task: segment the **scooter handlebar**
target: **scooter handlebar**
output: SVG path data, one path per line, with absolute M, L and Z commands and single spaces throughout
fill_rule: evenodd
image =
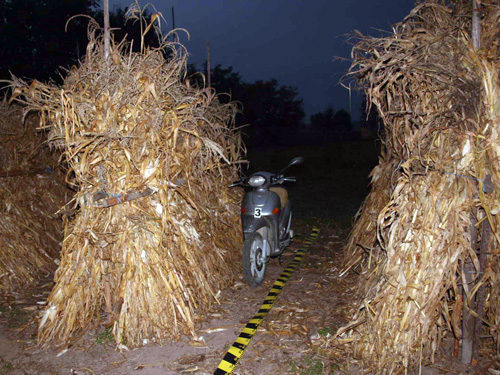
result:
M 274 184 L 282 184 L 282 183 L 287 181 L 292 182 L 296 182 L 296 177 L 287 177 L 280 175 L 279 176 L 273 177 L 271 179 L 271 183 Z
M 296 182 L 296 177 L 285 177 L 281 175 L 275 175 L 277 176 L 272 176 L 270 177 L 270 181 L 271 185 L 280 184 L 281 184 L 286 181 L 292 182 Z M 242 180 L 236 181 L 229 185 L 230 189 L 231 187 L 242 186 L 247 186 L 248 178 L 243 178 Z
M 230 183 L 229 187 L 244 186 L 247 182 L 248 179 L 245 177 L 240 180 L 236 181 L 234 181 L 231 185 Z

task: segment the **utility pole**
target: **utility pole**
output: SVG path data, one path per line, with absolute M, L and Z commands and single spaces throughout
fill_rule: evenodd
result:
M 207 49 L 207 72 L 208 86 L 210 89 L 211 85 L 211 70 L 210 55 L 210 51 L 209 42 L 208 40 L 206 45 Z

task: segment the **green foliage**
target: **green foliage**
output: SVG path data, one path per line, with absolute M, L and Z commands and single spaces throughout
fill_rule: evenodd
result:
M 96 340 L 96 341 L 98 344 L 102 344 L 113 343 L 114 341 L 114 337 L 112 331 L 112 326 L 109 327 L 104 330 L 104 331 L 99 334 Z
M 0 305 L 0 317 L 7 318 L 7 323 L 10 328 L 19 326 L 27 323 L 29 317 L 27 312 L 23 310 L 18 306 L 14 304 L 10 305 Z
M 311 126 L 312 126 L 319 129 L 328 129 L 334 125 L 334 121 L 335 111 L 332 107 L 328 107 L 325 111 L 316 113 L 310 117 L 310 122 Z
M 383 134 L 383 123 L 380 117 L 375 105 L 370 105 L 367 101 L 366 95 L 363 95 L 362 102 L 360 108 L 360 117 L 362 121 L 362 126 L 363 126 L 375 134 L 379 133 Z
M 6 305 L 0 306 L 0 315 L 11 319 L 14 318 L 20 318 L 28 314 L 19 307 L 19 306 L 12 304 L 14 305 Z
M 59 66 L 68 66 L 75 63 L 79 53 L 85 50 L 86 42 L 86 27 L 88 20 L 81 17 L 76 18 L 67 25 L 67 31 L 65 31 L 66 23 L 70 17 L 80 14 L 91 14 L 98 0 L 76 0 L 72 1 L 52 0 L 25 0 L 21 1 L 0 1 L 0 39 L 2 47 L 0 51 L 0 79 L 10 78 L 10 72 L 17 76 L 45 79 L 56 78 L 55 72 Z
M 333 332 L 331 328 L 329 327 L 323 327 L 318 330 L 318 334 L 323 337 L 328 337 L 328 336 L 333 334 Z
M 342 109 L 340 109 L 340 110 L 336 112 L 333 118 L 333 122 L 335 126 L 339 127 L 344 130 L 350 131 L 352 127 L 352 122 L 350 114 L 346 110 Z
M 14 365 L 11 362 L 0 359 L 0 374 L 8 374 L 10 371 L 14 369 Z
M 377 165 L 380 145 L 372 141 L 361 142 L 333 142 L 322 145 L 294 147 L 283 149 L 255 150 L 251 149 L 247 156 L 250 163 L 249 168 L 243 171 L 247 175 L 261 170 L 278 171 L 294 157 L 300 155 L 305 157 L 304 165 L 293 169 L 291 173 L 297 178 L 297 183 L 287 185 L 293 205 L 293 214 L 295 218 L 310 219 L 311 226 L 319 220 L 325 225 L 339 227 L 343 229 L 350 229 L 353 217 L 356 213 L 369 192 L 369 180 L 368 176 L 373 167 Z
M 303 362 L 298 364 L 294 362 L 290 363 L 290 368 L 289 372 L 299 375 L 320 375 L 324 374 L 325 366 L 322 360 L 309 355 L 303 359 Z
M 11 318 L 15 318 L 27 314 L 16 305 L 13 305 L 9 307 L 8 312 L 8 316 Z
M 227 102 L 231 100 L 242 100 L 245 96 L 245 91 L 247 84 L 244 83 L 240 74 L 234 71 L 233 67 L 223 68 L 220 64 L 211 70 L 211 83 L 218 93 L 225 93 L 230 95 L 224 95 L 220 96 L 219 100 L 223 102 Z
M 0 43 L 2 47 L 0 51 L 0 79 L 10 79 L 12 74 L 19 77 L 44 81 L 48 80 L 61 81 L 60 68 L 69 68 L 74 65 L 84 56 L 88 40 L 87 38 L 88 16 L 94 18 L 99 24 L 103 26 L 103 16 L 102 11 L 98 6 L 103 2 L 99 0 L 33 0 L 11 1 L 0 1 Z M 118 9 L 110 14 L 110 24 L 113 29 L 114 39 L 119 42 L 127 35 L 127 40 L 134 40 L 134 50 L 140 49 L 141 22 L 125 22 L 125 10 Z M 154 46 L 158 46 L 158 40 L 154 33 L 150 32 L 146 36 L 145 44 Z M 142 24 L 150 22 L 150 15 L 147 11 Z
M 266 81 L 260 80 L 253 83 L 244 82 L 240 74 L 234 71 L 232 67 L 223 68 L 220 64 L 211 69 L 211 85 L 218 94 L 230 94 L 218 96 L 221 102 L 236 101 L 241 104 L 240 111 L 236 118 L 236 126 L 251 125 L 243 129 L 246 144 L 261 145 L 284 144 L 296 128 L 302 124 L 305 115 L 302 100 L 298 96 L 298 91 L 294 87 L 280 85 L 276 79 L 271 79 Z M 194 66 L 189 66 L 187 73 L 193 84 L 203 85 L 202 76 L 194 74 L 196 69 Z M 201 73 L 206 74 L 206 66 L 201 69 Z
M 337 139 L 341 138 L 352 130 L 352 122 L 350 114 L 346 110 L 342 109 L 335 112 L 331 106 L 324 111 L 315 114 L 310 117 L 310 127 L 315 130 L 320 131 L 325 137 L 333 137 Z
M 251 124 L 250 131 L 250 139 L 253 144 L 266 145 L 273 145 L 286 143 L 287 137 L 291 137 L 292 130 L 302 124 L 305 115 L 302 100 L 298 98 L 298 92 L 294 87 L 288 86 L 282 86 L 274 79 L 266 81 L 259 80 L 252 84 L 246 84 L 244 94 L 241 100 L 244 106 L 242 115 L 240 120 L 242 124 Z

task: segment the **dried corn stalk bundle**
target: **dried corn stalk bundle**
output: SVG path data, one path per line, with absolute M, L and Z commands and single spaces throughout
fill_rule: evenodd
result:
M 484 6 L 482 50 L 475 50 L 469 37 L 471 26 L 470 17 L 462 17 L 472 11 L 469 2 L 458 1 L 449 6 L 437 1 L 427 1 L 418 5 L 404 21 L 395 27 L 392 35 L 382 38 L 362 38 L 353 50 L 352 72 L 360 78 L 370 99 L 376 106 L 385 124 L 385 145 L 391 158 L 378 166 L 379 170 L 388 165 L 394 167 L 392 173 L 386 171 L 385 176 L 399 176 L 393 186 L 383 186 L 392 197 L 378 214 L 376 245 L 367 223 L 368 200 L 351 235 L 346 258 L 358 258 L 366 276 L 366 293 L 358 311 L 349 325 L 340 329 L 337 338 L 347 332 L 353 352 L 377 368 L 379 372 L 392 373 L 403 368 L 410 368 L 423 359 L 432 360 L 443 336 L 450 332 L 460 339 L 462 306 L 457 297 L 463 286 L 468 301 L 474 299 L 478 289 L 467 285 L 463 267 L 468 258 L 478 271 L 479 263 L 469 230 L 477 219 L 485 218 L 491 225 L 496 246 L 500 225 L 497 214 L 500 210 L 498 188 L 488 195 L 483 192 L 483 183 L 487 174 L 492 175 L 493 187 L 500 183 L 498 130 L 499 120 L 498 85 L 498 22 L 500 14 L 500 2 L 494 1 Z M 498 294 L 498 252 L 494 251 L 488 256 L 488 270 L 478 284 L 488 286 L 485 321 L 498 346 L 498 313 L 500 309 Z M 367 229 L 368 241 L 363 249 L 366 253 L 362 258 L 358 244 L 365 244 L 364 233 Z M 379 200 L 374 200 L 373 209 L 380 209 Z
M 370 172 L 371 184 L 371 190 L 355 217 L 356 224 L 349 236 L 349 239 L 346 247 L 350 251 L 346 251 L 344 261 L 345 265 L 340 275 L 343 275 L 354 267 L 361 267 L 365 268 L 364 263 L 367 262 L 366 268 L 371 270 L 371 264 L 373 253 L 380 251 L 380 247 L 377 241 L 377 220 L 379 213 L 388 202 L 392 191 L 393 175 L 395 169 L 394 160 L 387 157 L 382 148 L 382 155 L 377 166 Z
M 36 115 L 25 112 L 22 107 L 16 104 L 9 104 L 3 99 L 0 103 L 0 176 L 9 176 L 29 175 L 29 171 L 34 172 L 42 169 L 46 167 L 53 167 L 57 165 L 59 154 L 51 153 L 46 143 L 47 138 L 43 133 L 36 130 L 38 119 Z
M 59 252 L 62 239 L 62 220 L 58 217 L 57 212 L 61 206 L 65 204 L 68 190 L 51 176 L 39 175 L 35 176 L 29 176 L 2 178 L 0 190 L 0 301 L 22 294 L 28 286 L 32 286 L 43 277 L 51 276 L 56 268 L 59 261 Z
M 62 87 L 54 87 L 35 82 L 29 85 L 14 81 L 14 94 L 42 113 L 42 127 L 49 129 L 52 143 L 62 147 L 78 188 L 74 201 L 80 210 L 67 230 L 63 244 L 61 264 L 55 275 L 55 284 L 40 322 L 39 339 L 43 342 L 66 343 L 96 324 L 111 326 L 118 345 L 137 346 L 186 333 L 195 335 L 195 313 L 204 311 L 217 300 L 217 296 L 233 279 L 240 241 L 239 193 L 226 187 L 238 176 L 238 161 L 242 147 L 239 136 L 231 127 L 234 111 L 233 104 L 221 105 L 212 89 L 191 88 L 183 79 L 187 56 L 183 46 L 165 41 L 160 49 L 145 49 L 140 53 L 133 53 L 124 46 L 113 46 L 108 61 L 104 57 L 103 42 L 92 35 L 81 66 L 70 71 Z
M 54 164 L 54 159 L 47 147 L 42 146 L 43 139 L 36 131 L 34 124 L 29 122 L 23 123 L 22 110 L 19 106 L 9 106 L 4 102 L 0 102 L 0 109 L 0 230 L 0 301 L 8 300 L 16 297 L 42 278 L 55 271 L 59 257 L 60 243 L 62 239 L 62 220 L 55 214 L 66 201 L 67 190 L 55 174 L 37 173 Z
M 465 288 L 468 298 L 473 298 L 475 294 L 481 293 L 477 288 L 484 284 L 486 288 L 482 293 L 486 294 L 485 309 L 482 315 L 486 320 L 490 336 L 493 340 L 496 352 L 500 352 L 500 251 L 498 247 L 500 240 L 500 199 L 498 191 L 500 180 L 500 82 L 498 74 L 499 70 L 498 57 L 497 60 L 482 59 L 478 68 L 480 72 L 484 90 L 483 103 L 485 109 L 484 118 L 481 124 L 480 132 L 477 136 L 477 142 L 481 144 L 481 149 L 478 148 L 478 165 L 481 170 L 491 173 L 495 191 L 489 194 L 484 194 L 481 188 L 479 192 L 479 206 L 484 210 L 483 219 L 489 223 L 493 235 L 489 245 L 489 252 L 484 275 L 480 275 L 478 285 L 472 290 Z M 489 15 L 490 20 L 496 24 L 500 21 L 500 8 L 494 13 Z M 500 32 L 495 29 L 492 40 L 497 45 Z M 482 172 L 481 177 L 484 178 L 486 173 Z

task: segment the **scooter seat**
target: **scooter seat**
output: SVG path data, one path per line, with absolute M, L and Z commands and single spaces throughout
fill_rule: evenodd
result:
M 285 188 L 278 186 L 273 186 L 275 187 L 270 187 L 269 190 L 277 194 L 280 198 L 281 205 L 282 209 L 284 209 L 287 203 L 288 197 L 288 192 Z

